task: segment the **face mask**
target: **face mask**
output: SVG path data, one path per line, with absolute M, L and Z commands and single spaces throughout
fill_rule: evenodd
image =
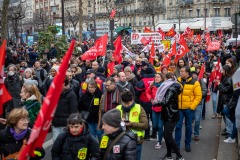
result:
M 15 73 L 16 72 L 10 71 L 8 72 L 8 76 L 13 76 Z

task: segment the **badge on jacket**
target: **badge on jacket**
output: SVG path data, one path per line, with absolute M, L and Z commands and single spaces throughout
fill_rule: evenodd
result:
M 113 148 L 113 153 L 120 153 L 120 145 L 114 145 Z
M 109 137 L 107 136 L 103 136 L 100 144 L 100 148 L 107 148 L 108 143 L 109 139 Z
M 85 160 L 87 155 L 87 148 L 81 148 L 80 150 L 79 148 L 78 155 L 78 159 L 83 160 Z
M 94 105 L 99 105 L 99 98 L 94 98 Z

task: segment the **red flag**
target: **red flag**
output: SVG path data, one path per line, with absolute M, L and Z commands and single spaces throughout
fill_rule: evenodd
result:
M 154 43 L 152 40 L 152 43 L 150 51 L 149 61 L 152 65 L 153 63 L 154 58 L 155 60 L 155 50 Z
M 218 84 L 219 81 L 220 83 L 222 76 L 221 67 L 220 58 L 218 58 L 218 61 L 215 67 L 214 68 L 215 72 L 214 73 L 216 74 L 213 75 L 214 81 L 214 86 L 215 88 Z
M 171 48 L 166 56 L 165 56 L 163 61 L 162 64 L 166 66 L 170 66 L 169 65 L 171 61 L 171 59 L 173 55 L 176 55 L 176 42 L 175 40 Z
M 159 26 L 158 31 L 161 35 L 162 36 L 162 40 L 166 39 L 165 38 L 165 32 L 162 30 L 161 29 Z
M 184 38 L 181 36 L 180 41 L 179 39 L 179 44 L 180 46 L 178 50 L 175 58 L 175 62 L 177 63 L 179 59 L 183 57 L 186 53 L 190 51 Z
M 166 33 L 166 36 L 173 36 L 171 37 L 175 36 L 176 32 L 175 34 L 175 31 L 173 27 Z
M 148 39 L 144 37 L 142 37 L 142 39 L 140 41 L 144 46 L 149 44 L 151 41 L 152 37 L 151 37 Z
M 191 29 L 188 27 L 187 27 L 182 35 L 188 37 L 190 34 L 191 36 Z
M 147 33 L 151 33 L 152 32 L 151 29 L 150 29 L 146 27 L 144 27 L 144 31 L 142 32 Z
M 208 31 L 205 35 L 205 37 L 204 37 L 206 41 L 207 46 L 210 42 L 211 41 L 210 34 Z
M 84 60 L 95 60 L 97 57 L 97 50 L 95 46 L 92 47 L 88 50 L 82 55 L 81 54 L 81 59 Z
M 201 41 L 201 35 L 199 34 L 195 36 L 197 37 L 194 39 L 194 44 L 202 42 Z
M 4 84 L 4 78 L 3 80 L 4 74 L 4 66 L 5 62 L 6 50 L 6 40 L 4 40 L 2 45 L 0 49 L 0 115 L 4 114 L 3 113 L 3 104 L 7 102 L 12 99 L 11 95 L 9 93 Z
M 114 9 L 112 9 L 112 11 L 110 15 L 110 19 L 113 19 L 116 13 L 116 10 Z
M 115 65 L 115 63 L 116 62 L 112 61 L 108 63 L 107 66 L 107 71 L 108 77 L 112 75 L 113 74 L 113 70 Z
M 122 48 L 122 40 L 121 42 L 122 38 L 121 36 L 118 36 L 116 40 L 115 40 L 113 44 L 114 44 L 115 51 L 114 52 L 112 55 L 115 61 L 118 62 L 119 65 L 122 61 L 122 56 L 121 52 Z
M 198 76 L 198 80 L 202 79 L 205 71 L 205 64 L 202 64 L 201 69 Z
M 75 42 L 73 39 L 72 41 L 69 48 L 64 57 L 62 63 L 56 76 L 53 80 L 45 98 L 42 106 L 35 122 L 27 145 L 21 154 L 19 158 L 19 160 L 25 160 L 29 158 L 29 156 L 34 156 L 33 151 L 37 148 L 41 148 L 47 134 L 53 118 L 61 92 L 63 83 L 65 79 L 65 74 L 68 67 L 68 64 L 72 54 L 74 47 Z
M 95 45 L 95 46 L 97 50 L 97 56 L 105 56 L 106 54 L 106 49 L 108 38 L 108 34 L 106 34 L 96 40 Z
M 211 43 L 211 40 L 208 44 L 207 49 L 207 51 L 219 50 L 220 48 L 221 42 L 219 41 L 212 41 Z
M 105 35 L 101 37 L 96 40 L 95 45 L 85 52 L 81 57 L 82 60 L 94 60 L 98 57 L 96 56 L 105 56 L 106 54 L 106 48 L 107 44 L 108 34 L 105 34 Z
M 221 38 L 222 38 L 222 34 L 223 36 L 222 31 L 220 28 L 218 31 L 218 37 Z

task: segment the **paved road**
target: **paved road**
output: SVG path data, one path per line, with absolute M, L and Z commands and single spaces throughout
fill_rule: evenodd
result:
M 220 120 L 218 119 L 211 119 L 212 111 L 211 105 L 207 103 L 207 108 L 206 119 L 202 121 L 203 130 L 202 128 L 200 131 L 200 141 L 196 142 L 192 139 L 192 144 L 191 146 L 192 150 L 189 154 L 189 152 L 185 152 L 184 147 L 184 138 L 182 138 L 181 146 L 182 144 L 181 152 L 186 160 L 213 160 L 217 158 L 217 152 L 219 139 L 220 127 Z M 147 141 L 143 143 L 142 156 L 142 160 L 158 160 L 158 159 L 166 154 L 166 147 L 164 141 L 162 144 L 162 148 L 158 150 L 155 149 L 154 146 L 156 143 L 156 141 Z M 51 158 L 51 152 L 52 142 L 51 138 L 53 134 L 49 133 L 44 145 L 46 148 L 46 155 L 44 159 L 46 160 L 50 160 Z M 183 130 L 185 130 L 185 127 L 183 127 Z M 175 156 L 173 153 L 173 157 L 175 158 Z

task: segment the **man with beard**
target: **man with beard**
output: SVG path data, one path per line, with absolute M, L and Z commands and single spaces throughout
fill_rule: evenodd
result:
M 119 91 L 115 81 L 114 78 L 110 77 L 108 77 L 105 82 L 105 90 L 101 98 L 99 112 L 99 121 L 98 127 L 101 128 L 100 125 L 102 115 L 108 111 L 112 109 L 117 108 L 115 107 L 121 103 L 121 95 Z

